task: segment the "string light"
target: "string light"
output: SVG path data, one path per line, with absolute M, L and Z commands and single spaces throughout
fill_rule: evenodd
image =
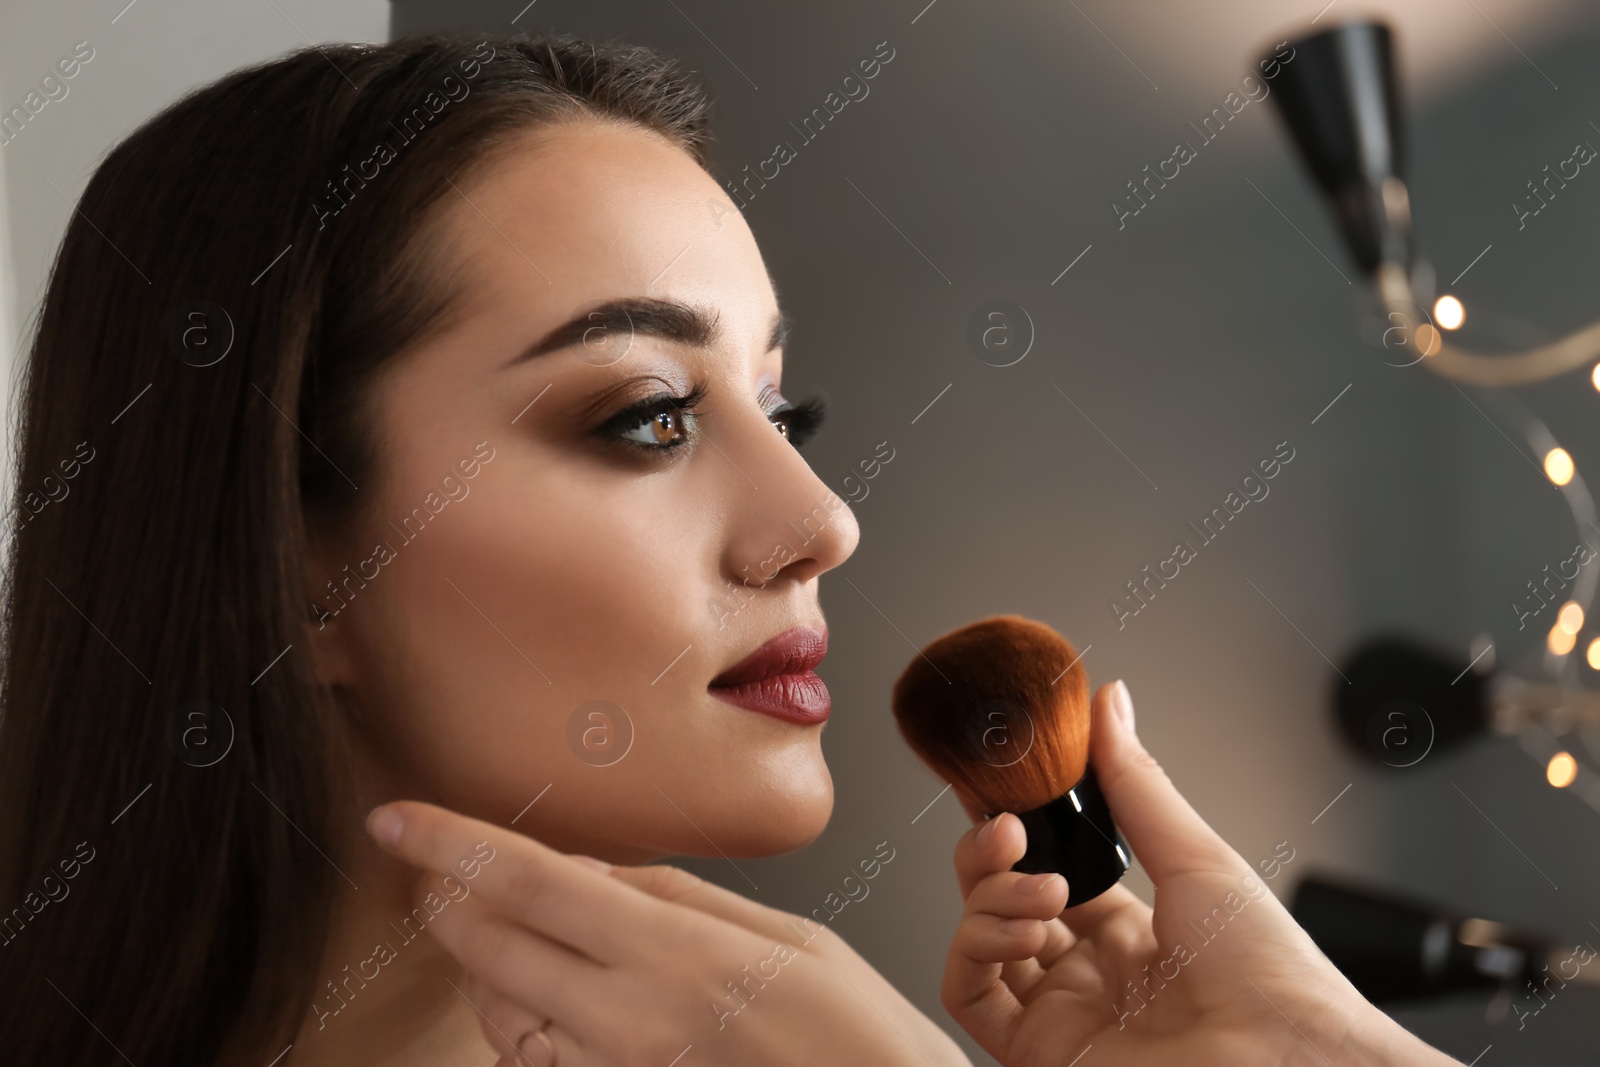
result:
M 1464 321 L 1464 308 L 1460 301 L 1454 296 L 1446 295 L 1440 297 L 1436 302 L 1434 309 L 1434 320 L 1441 328 L 1451 330 L 1459 328 Z
M 1549 630 L 1547 642 L 1550 652 L 1558 656 L 1562 656 L 1571 652 L 1576 643 L 1576 635 L 1566 630 L 1559 622 Z
M 1600 638 L 1595 638 L 1588 647 L 1587 654 L 1587 661 L 1590 667 L 1596 670 L 1600 670 Z
M 1544 459 L 1544 470 L 1548 478 L 1557 486 L 1564 486 L 1570 482 L 1575 471 L 1575 467 L 1570 455 L 1567 451 L 1559 447 L 1549 450 Z
M 1430 323 L 1421 323 L 1416 328 L 1413 335 L 1413 340 L 1420 355 L 1425 357 L 1436 355 L 1443 349 L 1442 333 Z
M 1600 363 L 1597 363 L 1594 368 L 1591 375 L 1591 379 L 1596 389 L 1600 391 Z
M 1556 754 L 1548 761 L 1546 774 L 1548 783 L 1553 787 L 1560 788 L 1568 787 L 1575 779 L 1577 772 L 1577 762 L 1574 757 L 1564 750 Z
M 1582 629 L 1584 618 L 1584 611 L 1576 601 L 1569 601 L 1560 609 L 1557 620 L 1557 625 L 1569 634 L 1576 634 Z

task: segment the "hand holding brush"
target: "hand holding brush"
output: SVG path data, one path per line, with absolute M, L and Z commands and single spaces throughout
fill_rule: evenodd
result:
M 1123 682 L 1102 686 L 1089 701 L 1087 677 L 1073 647 L 1047 626 L 1014 615 L 975 622 L 927 646 L 894 686 L 894 711 L 907 742 L 953 787 L 976 825 L 959 840 L 954 857 L 965 909 L 947 958 L 941 1000 L 956 1021 L 1005 1067 L 1064 1067 L 1075 1062 L 1138 1065 L 1444 1065 L 1458 1062 L 1422 1042 L 1364 999 L 1322 953 L 1245 861 L 1189 805 L 1136 736 L 1131 699 Z M 1155 887 L 1154 910 L 1118 880 L 1129 863 L 1128 845 Z

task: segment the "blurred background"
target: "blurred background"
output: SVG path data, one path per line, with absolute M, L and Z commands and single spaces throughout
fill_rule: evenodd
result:
M 1596 731 L 1555 725 L 1518 736 L 1362 752 L 1341 740 L 1330 707 L 1350 650 L 1373 633 L 1405 632 L 1457 660 L 1593 688 L 1588 620 L 1551 636 L 1556 606 L 1527 617 L 1529 588 L 1600 534 L 1576 519 L 1523 428 L 1536 416 L 1583 470 L 1600 459 L 1600 399 L 1585 370 L 1510 391 L 1458 386 L 1394 356 L 1363 317 L 1365 287 L 1270 98 L 1248 101 L 1208 140 L 1202 120 L 1264 83 L 1257 61 L 1287 42 L 1358 17 L 1380 18 L 1394 30 L 1419 268 L 1466 308 L 1460 343 L 1496 350 L 1550 341 L 1599 317 L 1600 176 L 1585 166 L 1533 217 L 1530 187 L 1600 135 L 1600 9 L 1576 0 L 1422 0 L 1363 7 L 1345 0 L 1116 4 L 1103 0 L 755 5 L 719 0 L 247 0 L 99 0 L 7 7 L 0 39 L 0 111 L 11 113 L 80 41 L 93 51 L 62 96 L 9 128 L 0 152 L 0 358 L 14 369 L 73 203 L 106 148 L 190 87 L 310 42 L 372 40 L 436 29 L 569 33 L 648 44 L 679 56 L 718 86 L 721 177 L 744 176 L 786 142 L 795 154 L 744 207 L 797 328 L 786 361 L 790 396 L 823 390 L 834 418 L 807 455 L 862 523 L 858 553 L 822 584 L 833 647 L 823 669 L 836 709 L 824 737 L 838 797 L 832 825 L 810 848 L 769 860 L 684 860 L 696 872 L 777 907 L 810 913 L 883 841 L 896 858 L 833 922 L 842 935 L 985 1063 L 937 1002 L 943 958 L 960 909 L 950 852 L 967 819 L 899 739 L 888 707 L 891 682 L 920 645 L 984 614 L 1017 613 L 1049 622 L 1082 649 L 1091 684 L 1127 680 L 1144 740 L 1191 802 L 1251 862 L 1292 856 L 1266 884 L 1287 903 L 1308 873 L 1347 878 L 1459 912 L 1539 929 L 1563 946 L 1600 945 Z M 1385 1004 L 1403 1025 L 1464 1063 L 1591 1063 L 1600 1035 L 1597 993 L 1573 984 L 1537 1000 L 1525 989 Z M 1268 488 L 1205 544 L 1192 530 L 1263 460 L 1292 453 Z M 1197 555 L 1141 605 L 1128 591 L 1182 541 Z M 1130 191 L 1181 143 L 1195 155 L 1145 203 Z M 882 67 L 843 108 L 844 79 L 873 56 Z M 1571 785 L 1548 760 L 1560 749 L 1575 759 Z M 838 113 L 800 129 L 831 92 Z M 1136 865 L 1126 882 L 1148 901 L 1151 885 Z M 998 321 L 1002 346 L 973 339 Z

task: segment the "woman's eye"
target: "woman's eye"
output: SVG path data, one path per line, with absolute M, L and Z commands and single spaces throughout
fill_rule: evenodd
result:
M 624 441 L 651 448 L 675 448 L 678 442 L 688 441 L 688 416 L 682 412 L 668 409 L 663 411 L 655 411 L 641 421 L 618 434 Z
M 695 406 L 707 395 L 704 387 L 696 387 L 682 397 L 664 394 L 644 399 L 616 414 L 597 430 L 602 438 L 624 442 L 630 447 L 648 452 L 660 453 L 672 451 L 692 443 L 698 411 Z
M 698 417 L 704 413 L 695 406 L 707 396 L 705 387 L 697 387 L 681 397 L 668 394 L 647 398 L 618 413 L 601 426 L 598 432 L 604 439 L 623 441 L 632 448 L 655 453 L 665 453 L 693 444 L 696 437 Z M 786 403 L 766 414 L 773 426 L 798 450 L 818 432 L 824 420 L 826 403 L 821 397 L 813 397 L 795 404 Z

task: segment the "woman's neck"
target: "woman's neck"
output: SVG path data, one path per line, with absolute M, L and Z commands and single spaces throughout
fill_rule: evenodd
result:
M 342 847 L 329 850 L 337 859 L 336 893 L 321 959 L 315 976 L 313 1000 L 290 1052 L 277 1067 L 343 1067 L 353 1062 L 383 1067 L 492 1067 L 499 1056 L 483 1035 L 465 970 L 426 928 L 437 913 L 418 905 L 414 895 L 422 873 L 382 851 L 356 823 Z M 417 793 L 405 789 L 360 742 L 349 746 L 355 794 L 352 814 L 357 821 L 375 804 Z
M 338 857 L 337 895 L 315 984 L 314 998 L 289 1055 L 273 1067 L 344 1067 L 353 1062 L 396 1067 L 493 1067 L 499 1055 L 483 1034 L 482 1022 L 465 969 L 447 952 L 428 929 L 429 922 L 452 906 L 450 900 L 436 895 L 436 912 L 418 904 L 415 891 L 423 874 L 379 849 L 358 825 L 343 848 L 329 850 Z M 399 798 L 431 800 L 426 790 L 408 788 L 368 748 L 352 745 L 351 772 L 356 785 L 355 816 L 363 818 L 371 806 Z M 530 817 L 516 827 L 562 852 L 586 852 L 615 863 L 643 863 L 662 855 L 659 851 L 566 836 L 552 826 L 535 831 Z
M 498 1057 L 481 1032 L 478 1014 L 466 998 L 471 995 L 464 969 L 425 928 L 434 915 L 425 907 L 414 907 L 413 890 L 420 875 L 372 846 L 357 846 L 352 853 L 334 912 L 310 1011 L 283 1067 L 332 1067 L 357 1062 L 397 1067 L 490 1067 Z

